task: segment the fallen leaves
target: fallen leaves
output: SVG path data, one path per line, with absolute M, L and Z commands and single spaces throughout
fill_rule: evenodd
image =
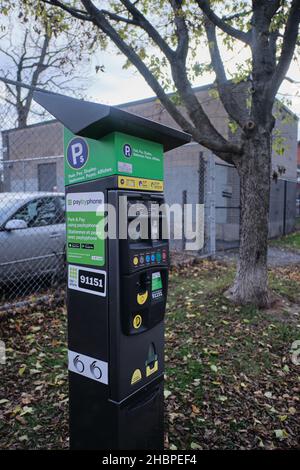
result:
M 216 263 L 206 263 L 180 269 L 171 277 L 167 329 L 167 389 L 172 392 L 166 403 L 167 411 L 166 415 L 168 435 L 171 443 L 179 449 L 188 449 L 195 445 L 205 449 L 254 449 L 295 448 L 299 446 L 299 384 L 295 379 L 297 371 L 291 362 L 289 350 L 293 337 L 297 336 L 297 321 L 282 322 L 282 314 L 278 310 L 264 313 L 252 308 L 235 307 L 225 301 L 222 293 L 230 281 L 228 274 Z M 282 280 L 280 285 L 285 287 L 293 276 L 290 268 Z M 293 304 L 293 312 L 298 307 Z M 186 306 L 186 292 L 188 298 Z
M 192 412 L 196 415 L 200 414 L 200 410 L 196 405 L 192 404 Z
M 0 401 L 0 405 L 4 405 L 3 404 L 9 403 L 9 400 L 5 399 L 1 399 Z
M 23 375 L 27 367 L 26 365 L 22 365 L 19 369 L 18 371 L 18 375 L 21 376 Z
M 23 416 L 28 414 L 32 414 L 34 411 L 32 407 L 24 406 L 22 410 L 21 408 L 20 416 Z
M 194 450 L 201 450 L 202 448 L 199 444 L 192 442 L 190 448 Z
M 61 305 L 56 303 L 45 305 L 45 309 L 28 308 L 19 312 L 17 317 L 4 316 L 0 322 L 0 337 L 4 339 L 6 344 L 7 362 L 5 369 L 4 389 L 0 391 L 5 395 L 0 401 L 0 428 L 1 432 L 0 447 L 12 449 L 39 448 L 46 449 L 68 447 L 67 414 L 68 405 L 67 400 L 66 340 L 65 336 L 66 314 Z M 56 342 L 56 349 L 51 346 L 52 340 Z
M 299 339 L 299 316 L 294 314 L 299 311 L 299 304 L 293 304 L 291 313 L 285 314 L 286 303 L 282 303 L 281 311 L 260 312 L 255 309 L 232 306 L 222 295 L 233 275 L 233 271 L 222 263 L 207 261 L 172 270 L 166 319 L 166 380 L 164 393 L 166 413 L 166 449 L 273 449 L 296 448 L 299 444 L 299 381 L 297 377 L 298 370 L 290 358 L 290 349 L 293 339 Z M 16 316 L 7 316 L 0 322 L 1 336 L 6 341 L 8 362 L 5 371 L 4 389 L 0 401 L 0 448 L 21 449 L 31 448 L 56 449 L 68 448 L 68 421 L 67 417 L 68 401 L 67 376 L 66 315 L 61 303 L 24 309 Z M 300 281 L 300 276 L 296 268 L 277 269 L 273 272 L 280 278 L 280 290 Z
M 283 429 L 278 429 L 274 430 L 274 431 L 276 438 L 280 439 L 284 439 L 288 438 L 288 433 Z

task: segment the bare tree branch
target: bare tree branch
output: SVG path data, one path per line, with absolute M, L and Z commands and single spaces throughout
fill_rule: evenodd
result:
M 226 21 L 230 21 L 234 19 L 244 17 L 251 13 L 251 10 L 243 10 L 245 11 L 238 12 L 231 15 L 226 16 L 222 16 L 222 18 L 221 19 L 226 22 Z
M 269 23 L 273 17 L 282 4 L 283 3 L 282 0 L 271 0 L 273 1 L 264 2 L 264 13 L 265 17 L 268 19 Z
M 123 22 L 127 24 L 138 26 L 139 26 L 139 23 L 133 19 L 128 18 L 118 15 L 107 10 L 101 9 L 102 13 L 107 16 L 111 19 L 118 22 Z
M 12 25 L 6 34 L 7 47 L 0 48 L 0 55 L 5 54 L 10 60 L 11 64 L 5 64 L 5 68 L 2 67 L 2 73 L 0 79 L 7 78 L 7 81 L 3 80 L 7 91 L 7 98 L 10 102 L 10 106 L 13 106 L 17 116 L 18 127 L 25 127 L 32 109 L 33 91 L 38 85 L 49 78 L 52 78 L 51 84 L 58 89 L 64 87 L 66 82 L 70 83 L 75 74 L 73 73 L 75 61 L 78 62 L 77 53 L 80 42 L 72 38 L 62 45 L 50 32 L 49 36 L 47 27 L 42 20 L 38 28 L 32 31 L 25 27 L 22 31 L 21 43 L 12 41 L 11 37 L 14 33 L 14 29 Z M 28 84 L 29 88 L 23 86 L 24 81 Z M 59 76 L 63 78 L 65 74 L 65 80 L 59 80 Z M 52 50 L 49 50 L 51 42 L 52 40 Z M 66 37 L 69 39 L 68 32 Z
M 8 83 L 5 83 L 6 88 L 11 95 L 15 98 L 16 98 L 16 94 Z M 8 75 L 4 73 L 5 78 Z
M 22 90 L 21 86 L 17 85 L 16 88 L 16 106 L 18 117 L 18 122 L 19 126 L 23 126 L 26 122 L 22 97 Z M 26 30 L 24 36 L 23 42 L 22 44 L 23 52 L 20 57 L 19 61 L 17 65 L 17 74 L 16 72 L 17 81 L 20 82 L 22 81 L 22 75 L 24 59 L 26 55 L 27 51 L 27 46 L 28 30 Z
M 293 0 L 288 17 L 283 37 L 283 42 L 280 57 L 273 76 L 269 94 L 273 98 L 276 94 L 287 72 L 291 62 L 294 52 L 295 46 L 297 41 L 300 19 L 300 0 Z
M 154 76 L 132 47 L 128 45 L 108 21 L 102 10 L 98 9 L 91 0 L 80 0 L 95 25 L 110 38 L 119 49 L 138 70 L 155 93 L 168 112 L 182 129 L 192 134 L 195 140 L 221 156 L 228 161 L 232 161 L 232 154 L 240 154 L 241 148 L 235 144 L 228 142 L 214 127 L 198 101 L 187 78 L 183 62 L 176 59 L 176 53 L 171 49 L 160 35 L 135 6 L 134 4 L 127 0 L 120 0 L 124 6 L 128 9 L 132 16 L 164 53 L 171 65 L 174 82 L 183 101 L 194 126 L 187 120 L 184 115 L 175 105 Z M 49 0 L 51 4 L 56 4 L 56 0 Z M 198 125 L 201 124 L 201 133 Z M 72 9 L 69 11 L 72 16 Z
M 227 80 L 225 69 L 221 58 L 216 35 L 216 27 L 206 16 L 205 23 L 205 28 L 208 41 L 208 45 L 212 64 L 216 77 L 217 88 L 218 88 L 220 98 L 223 104 L 225 109 L 231 118 L 233 119 L 243 128 L 248 117 L 247 110 L 245 104 L 245 99 L 241 100 L 241 95 L 239 94 L 232 93 L 232 83 Z
M 300 84 L 300 81 L 298 80 L 296 80 L 288 76 L 285 76 L 284 79 L 285 80 L 293 84 Z
M 171 5 L 174 13 L 175 21 L 175 29 L 177 40 L 177 44 L 176 55 L 180 60 L 185 62 L 188 53 L 189 41 L 188 29 L 184 18 L 182 8 L 183 4 L 183 0 L 170 0 Z
M 168 60 L 172 60 L 174 57 L 174 52 L 163 38 L 159 33 L 139 10 L 135 6 L 135 5 L 128 0 L 120 0 L 121 2 L 127 9 L 132 15 L 133 17 L 138 23 L 147 33 L 151 39 L 155 42 L 168 59 Z M 91 3 L 90 0 L 87 0 L 88 3 Z M 86 0 L 82 0 L 83 4 Z
M 99 27 L 128 58 L 141 74 L 149 85 L 154 91 L 160 100 L 178 124 L 187 132 L 191 133 L 193 129 L 192 125 L 186 120 L 169 98 L 157 80 L 140 58 L 133 48 L 125 42 L 107 20 L 101 10 L 97 9 L 93 3 L 89 0 L 81 0 L 84 5 L 93 19 L 94 24 Z
M 71 7 L 58 0 L 42 0 L 43 2 L 52 6 L 56 6 L 69 13 L 74 17 L 81 20 L 88 21 L 92 21 L 91 17 L 82 13 L 81 10 L 79 10 L 73 7 Z
M 9 53 L 6 49 L 0 48 L 0 52 L 4 54 L 12 60 L 17 67 L 18 63 L 13 54 Z
M 15 103 L 7 98 L 5 96 L 4 98 L 0 98 L 2 99 L 10 105 L 13 106 L 15 106 Z
M 194 93 L 186 75 L 185 63 L 178 60 L 173 60 L 173 55 L 171 58 L 172 75 L 180 96 L 186 106 L 189 115 L 195 127 L 194 127 L 185 119 L 183 115 L 168 97 L 152 74 L 151 74 L 146 66 L 130 47 L 123 41 L 112 27 L 108 24 L 101 26 L 109 29 L 103 30 L 125 54 L 137 68 L 154 91 L 172 117 L 183 129 L 192 134 L 195 139 L 203 145 L 207 146 L 216 152 L 222 152 L 223 155 L 230 154 L 230 160 L 232 152 L 238 154 L 240 150 L 237 146 L 228 142 L 215 128 L 204 111 Z M 94 8 L 96 16 L 101 14 L 90 0 L 81 0 L 85 7 Z M 121 0 L 124 4 L 129 2 L 126 0 Z M 201 132 L 199 132 L 199 125 L 201 122 Z
M 42 72 L 45 68 L 45 66 L 44 62 L 47 52 L 50 40 L 50 37 L 46 34 L 45 34 L 40 57 L 39 61 L 33 73 L 32 78 L 30 85 L 34 87 L 37 85 L 39 77 Z M 33 89 L 32 89 L 28 92 L 25 104 L 25 108 L 28 117 L 28 115 L 33 97 Z
M 197 3 L 200 8 L 214 25 L 216 26 L 224 32 L 229 35 L 249 45 L 251 40 L 251 36 L 247 31 L 247 33 L 237 29 L 226 23 L 226 21 L 216 15 L 211 8 L 209 0 L 197 0 Z

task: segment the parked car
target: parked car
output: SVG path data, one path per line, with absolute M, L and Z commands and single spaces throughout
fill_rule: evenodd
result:
M 65 197 L 63 193 L 33 192 L 23 193 L 0 193 L 0 282 L 12 281 L 47 274 L 54 274 L 63 268 L 65 259 Z

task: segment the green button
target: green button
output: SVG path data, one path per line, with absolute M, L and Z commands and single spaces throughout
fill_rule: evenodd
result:
M 157 252 L 156 257 L 157 262 L 160 262 L 161 260 L 161 255 L 162 254 L 158 253 Z

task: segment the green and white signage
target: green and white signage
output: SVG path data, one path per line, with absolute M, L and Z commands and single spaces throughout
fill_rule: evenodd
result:
M 105 249 L 104 226 L 104 192 L 83 192 L 81 193 L 68 193 L 66 199 L 66 214 L 67 236 L 67 262 L 95 266 L 103 266 L 105 263 Z
M 118 132 L 114 132 L 104 137 L 100 140 L 85 138 L 73 134 L 65 127 L 64 134 L 65 160 L 65 186 L 77 183 L 89 181 L 113 175 L 117 175 L 132 178 L 146 178 L 149 180 L 163 181 L 163 147 L 161 144 L 136 137 Z

